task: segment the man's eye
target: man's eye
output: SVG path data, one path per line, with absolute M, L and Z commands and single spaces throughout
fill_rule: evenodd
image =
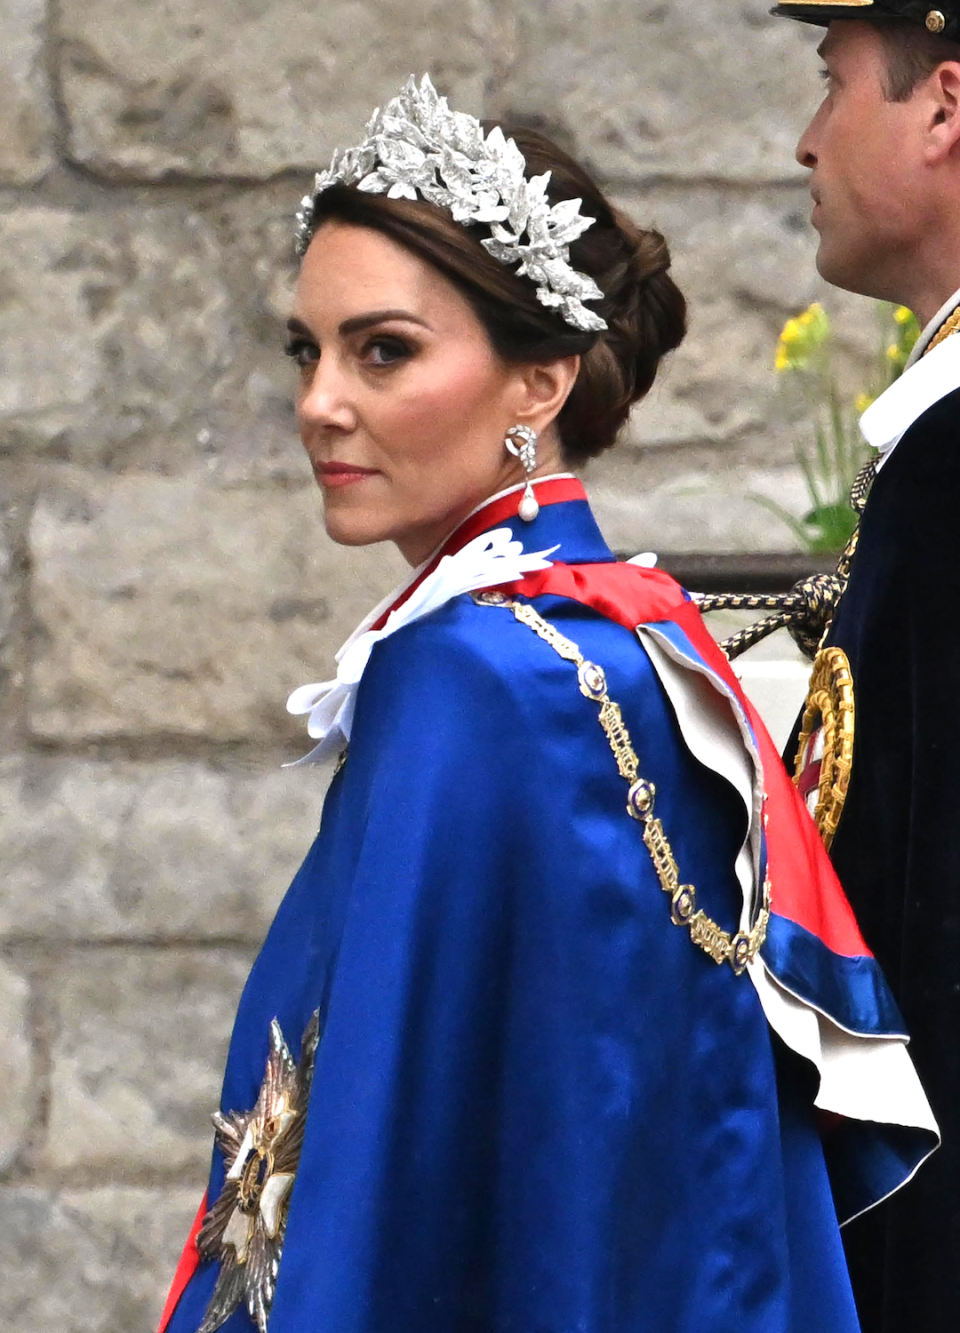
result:
M 396 337 L 381 337 L 370 340 L 365 347 L 363 355 L 366 362 L 376 367 L 381 367 L 393 364 L 409 356 L 412 350 L 407 343 Z
M 319 361 L 320 354 L 318 346 L 303 339 L 294 339 L 287 343 L 284 349 L 285 354 L 296 362 L 301 368 L 315 364 Z

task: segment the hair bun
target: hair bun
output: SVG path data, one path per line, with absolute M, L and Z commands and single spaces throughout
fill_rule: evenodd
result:
M 666 241 L 660 231 L 641 229 L 625 214 L 611 207 L 591 180 L 594 197 L 584 197 L 584 212 L 598 205 L 598 222 L 572 248 L 571 261 L 594 278 L 606 296 L 599 310 L 609 327 L 583 356 L 581 373 L 559 420 L 564 442 L 572 461 L 584 461 L 614 445 L 633 405 L 645 396 L 654 382 L 662 358 L 679 346 L 686 332 L 686 301 L 670 274 L 671 258 Z

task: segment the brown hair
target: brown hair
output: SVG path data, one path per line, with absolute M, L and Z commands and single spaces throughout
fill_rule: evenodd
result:
M 588 173 L 552 142 L 533 130 L 503 126 L 504 132 L 515 140 L 526 160 L 528 177 L 550 171 L 549 199 L 552 204 L 574 197 L 583 199 L 582 213 L 597 220 L 570 248 L 571 266 L 595 279 L 605 296 L 587 307 L 603 317 L 609 328 L 598 334 L 578 331 L 538 301 L 534 284 L 492 258 L 480 244 L 488 228 L 457 224 L 444 209 L 423 201 L 396 200 L 341 185 L 329 188 L 315 201 L 313 230 L 332 218 L 378 230 L 435 266 L 463 293 L 484 326 L 496 352 L 508 362 L 538 362 L 579 353 L 582 364 L 575 384 L 556 422 L 565 459 L 572 464 L 582 463 L 613 445 L 633 403 L 642 398 L 651 387 L 661 358 L 680 344 L 685 332 L 686 302 L 669 275 L 670 255 L 660 233 L 642 230 L 609 203 Z M 495 122 L 483 122 L 487 132 Z
M 960 43 L 930 32 L 913 22 L 897 20 L 875 24 L 885 49 L 885 96 L 888 101 L 901 102 L 908 100 L 920 83 L 945 61 L 960 61 Z

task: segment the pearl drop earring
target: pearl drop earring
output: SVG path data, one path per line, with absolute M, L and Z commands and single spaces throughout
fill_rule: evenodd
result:
M 536 454 L 538 435 L 530 426 L 518 424 L 511 427 L 506 433 L 505 446 L 508 452 L 519 459 L 527 475 L 526 484 L 518 512 L 521 519 L 526 522 L 532 522 L 537 516 L 540 508 L 529 477 L 536 468 Z

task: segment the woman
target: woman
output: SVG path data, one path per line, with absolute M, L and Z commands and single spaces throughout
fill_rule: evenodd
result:
M 289 707 L 309 715 L 315 758 L 343 749 L 316 841 L 279 910 L 242 998 L 227 1065 L 211 1183 L 164 1315 L 169 1333 L 265 1330 L 275 1333 L 718 1333 L 856 1329 L 813 1101 L 834 1114 L 829 1140 L 839 1207 L 856 1213 L 899 1185 L 932 1147 L 936 1130 L 905 1053 L 894 1008 L 773 750 L 686 596 L 663 574 L 615 563 L 568 468 L 606 449 L 684 330 L 685 311 L 661 236 L 634 228 L 569 157 L 530 132 L 511 140 L 448 108 L 424 78 L 373 118 L 363 143 L 334 161 L 300 211 L 301 270 L 287 348 L 299 369 L 298 419 L 333 539 L 348 545 L 393 540 L 414 569 L 408 583 L 369 617 L 341 652 L 336 680 L 294 692 Z

